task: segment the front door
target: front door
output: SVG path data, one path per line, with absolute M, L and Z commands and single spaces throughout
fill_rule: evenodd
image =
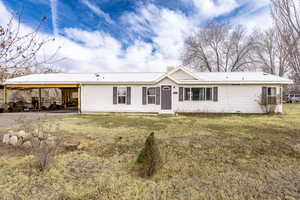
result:
M 168 85 L 164 85 L 162 86 L 161 87 L 161 109 L 164 110 L 171 110 L 172 108 L 172 100 L 171 96 L 172 92 L 172 87 Z

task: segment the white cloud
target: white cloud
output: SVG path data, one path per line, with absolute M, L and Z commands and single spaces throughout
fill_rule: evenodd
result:
M 56 45 L 61 45 L 60 56 L 66 58 L 59 65 L 63 68 L 71 72 L 86 72 L 109 71 L 165 71 L 166 67 L 171 65 L 176 66 L 181 64 L 179 59 L 180 51 L 183 45 L 184 38 L 195 29 L 193 25 L 186 16 L 181 13 L 165 9 L 159 8 L 152 4 L 148 4 L 147 6 L 141 7 L 136 14 L 130 13 L 125 14 L 122 18 L 126 24 L 130 26 L 129 29 L 133 31 L 137 31 L 153 35 L 152 39 L 153 43 L 147 43 L 135 37 L 132 44 L 125 49 L 122 47 L 122 43 L 107 33 L 100 31 L 96 31 L 92 32 L 75 28 L 65 28 L 64 31 L 66 37 L 60 36 L 57 38 L 55 43 L 50 43 L 48 49 L 55 49 Z
M 53 34 L 56 36 L 58 35 L 58 31 L 57 18 L 57 0 L 50 0 L 51 7 L 52 21 Z
M 207 18 L 211 18 L 231 12 L 233 10 L 238 7 L 239 3 L 238 4 L 237 0 L 216 0 L 218 1 L 212 0 L 192 0 L 192 2 L 198 10 L 199 17 Z M 182 0 L 188 3 L 189 2 L 191 2 L 188 0 Z
M 182 13 L 173 11 L 163 8 L 159 8 L 152 4 L 148 4 L 147 6 L 141 7 L 137 13 L 128 13 L 121 17 L 123 23 L 128 25 L 133 33 L 132 35 L 139 34 L 147 37 L 151 37 L 152 41 L 152 46 L 155 51 L 154 53 L 149 53 L 152 59 L 156 58 L 165 61 L 165 66 L 172 65 L 180 65 L 179 55 L 180 57 L 180 50 L 182 49 L 185 37 L 197 29 L 187 16 Z
M 103 11 L 98 7 L 97 7 L 94 5 L 88 0 L 81 0 L 81 2 L 94 12 L 94 13 L 103 18 L 104 18 L 107 23 L 113 24 L 114 22 L 108 14 Z
M 1 15 L 0 20 L 0 25 L 6 24 L 9 20 L 11 18 L 11 14 L 6 8 L 4 4 L 0 1 L 0 17 Z
M 75 28 L 65 28 L 64 31 L 68 37 L 72 39 L 80 42 L 84 44 L 84 46 L 91 48 L 104 47 L 106 46 L 116 50 L 121 48 L 120 44 L 117 40 L 106 33 L 101 31 L 97 31 L 91 32 Z
M 250 32 L 256 29 L 265 30 L 269 28 L 271 28 L 273 22 L 272 19 L 269 8 L 260 12 L 253 14 L 245 14 L 238 17 L 233 20 L 233 23 L 242 25 Z
M 176 66 L 181 64 L 179 57 L 183 46 L 185 37 L 198 30 L 196 24 L 200 24 L 198 20 L 204 21 L 210 18 L 229 12 L 236 7 L 237 1 L 231 0 L 226 0 L 221 3 L 217 3 L 207 0 L 201 1 L 204 5 L 200 5 L 199 1 L 194 0 L 200 12 L 193 16 L 188 16 L 178 11 L 174 11 L 164 8 L 158 7 L 153 4 L 148 4 L 141 6 L 134 12 L 125 13 L 120 19 L 121 23 L 127 26 L 132 43 L 124 49 L 121 42 L 109 34 L 102 31 L 88 31 L 72 27 L 62 29 L 65 36 L 57 35 L 55 42 L 51 42 L 47 44 L 41 53 L 50 55 L 56 50 L 58 46 L 61 46 L 58 57 L 65 59 L 56 64 L 61 68 L 71 72 L 88 72 L 111 71 L 164 71 L 167 66 Z M 252 15 L 243 14 L 235 19 L 234 23 L 242 24 L 250 29 L 258 24 L 262 24 L 264 27 L 271 22 L 262 20 L 269 19 L 267 12 L 260 12 Z M 0 0 L 0 15 L 5 17 L 0 18 L 2 24 L 7 21 L 6 16 L 9 16 L 9 12 Z M 137 34 L 151 38 L 152 43 L 142 41 L 140 37 L 136 37 Z M 264 2 L 253 8 L 253 10 L 268 4 L 268 0 L 254 0 Z M 27 26 L 22 24 L 22 29 L 28 31 L 32 30 Z M 44 38 L 53 36 L 40 33 L 39 36 Z M 90 8 L 96 12 L 100 8 L 91 6 Z M 100 11 L 99 15 L 105 18 Z M 57 22 L 56 16 L 53 22 Z M 84 2 L 90 2 L 86 0 L 81 0 Z M 106 20 L 110 21 L 110 16 Z M 202 15 L 206 17 L 198 17 Z M 55 15 L 58 16 L 55 10 Z

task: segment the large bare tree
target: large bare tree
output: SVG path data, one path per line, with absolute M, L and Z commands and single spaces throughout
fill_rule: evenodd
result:
M 35 29 L 29 31 L 22 28 L 21 21 L 21 14 L 16 14 L 11 17 L 7 24 L 3 26 L 0 25 L 0 82 L 12 76 L 16 76 L 21 75 L 35 71 L 39 68 L 46 67 L 46 71 L 51 68 L 49 67 L 56 58 L 57 50 L 49 56 L 41 55 L 40 52 L 43 46 L 55 38 L 41 38 L 38 34 L 42 25 L 46 18 L 43 17 Z
M 293 77 L 296 81 L 300 82 L 300 1 L 294 0 L 272 0 L 272 15 L 276 28 L 280 35 L 280 40 L 284 43 L 285 47 L 286 54 L 288 57 L 288 65 L 291 71 Z
M 245 29 L 241 26 L 232 26 L 230 23 L 226 22 L 224 23 L 211 23 L 206 27 L 202 29 L 196 34 L 187 38 L 185 41 L 182 57 L 183 65 L 190 67 L 198 71 L 207 71 L 211 72 L 215 71 L 219 72 L 223 71 L 227 72 L 242 71 L 246 70 L 252 62 L 249 56 L 250 51 L 252 47 L 252 41 L 246 34 Z
M 253 47 L 250 57 L 257 67 L 260 68 L 264 71 L 276 75 L 283 76 L 289 71 L 288 62 L 288 48 L 285 43 L 281 40 L 281 36 L 279 32 L 276 27 L 273 27 L 263 32 L 259 31 L 255 31 L 252 35 Z

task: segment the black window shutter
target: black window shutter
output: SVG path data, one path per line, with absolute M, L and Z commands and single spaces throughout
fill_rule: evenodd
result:
M 280 90 L 279 99 L 279 104 L 282 104 L 282 97 L 283 99 L 282 92 L 282 86 L 280 86 Z
M 127 87 L 127 104 L 131 104 L 131 87 Z
M 117 104 L 117 87 L 113 87 L 113 104 Z
M 142 87 L 142 104 L 144 105 L 148 104 L 146 103 L 147 101 L 146 102 L 147 93 L 147 88 L 146 87 Z
M 277 105 L 278 103 L 279 105 L 279 100 L 277 94 L 277 89 L 275 86 L 274 90 L 275 88 L 275 97 L 273 99 L 273 104 Z
M 217 102 L 218 100 L 218 87 L 213 87 L 213 101 Z
M 261 103 L 263 105 L 267 105 L 267 87 L 262 87 Z
M 183 87 L 179 87 L 179 101 L 183 101 Z
M 156 105 L 160 105 L 160 87 L 156 87 Z

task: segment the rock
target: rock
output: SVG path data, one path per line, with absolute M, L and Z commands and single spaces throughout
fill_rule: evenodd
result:
M 18 145 L 18 137 L 16 136 L 11 136 L 9 139 L 9 144 L 13 145 L 14 146 Z
M 5 144 L 9 144 L 10 134 L 5 134 L 3 137 L 3 143 Z
M 23 146 L 28 148 L 32 147 L 31 142 L 29 141 L 27 141 L 22 144 Z
M 296 144 L 298 145 L 295 145 L 292 147 L 294 151 L 298 153 L 299 155 L 300 153 L 300 144 Z
M 20 130 L 20 131 L 12 133 L 11 136 L 17 136 L 18 138 L 21 137 L 25 137 L 26 134 L 24 130 Z
M 78 143 L 66 143 L 65 142 L 64 147 L 66 151 L 73 151 L 77 150 L 80 144 L 80 142 L 76 142 Z

